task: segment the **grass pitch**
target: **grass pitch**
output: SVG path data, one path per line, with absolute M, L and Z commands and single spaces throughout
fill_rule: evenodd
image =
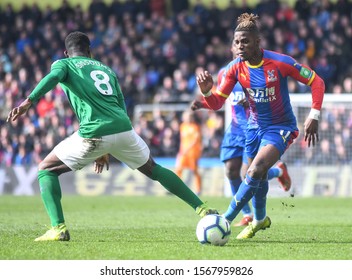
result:
M 100 196 L 96 197 L 64 196 L 62 200 L 67 224 L 71 235 L 71 242 L 34 242 L 33 240 L 47 230 L 44 224 L 50 224 L 39 196 L 22 197 L 10 196 L 0 196 L 0 260 L 178 260 L 352 260 L 352 198 L 268 198 L 267 214 L 272 220 L 271 228 L 257 233 L 252 240 L 235 240 L 241 229 L 232 227 L 232 234 L 228 243 L 222 247 L 198 244 L 195 233 L 198 217 L 189 206 L 174 196 L 158 197 L 134 197 Z M 208 201 L 209 205 L 217 207 L 222 214 L 226 209 L 230 199 L 226 198 L 202 197 L 203 201 Z

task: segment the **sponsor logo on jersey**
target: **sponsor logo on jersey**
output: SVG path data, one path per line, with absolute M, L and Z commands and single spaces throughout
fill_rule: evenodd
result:
M 268 88 L 254 88 L 256 89 L 248 88 L 246 89 L 249 95 L 250 99 L 257 103 L 266 103 L 271 102 L 276 100 L 277 98 L 275 94 L 275 86 Z

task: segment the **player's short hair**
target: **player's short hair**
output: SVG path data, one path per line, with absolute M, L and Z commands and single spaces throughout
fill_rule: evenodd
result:
M 258 23 L 259 15 L 244 13 L 239 16 L 237 21 L 238 23 L 237 28 L 236 26 L 235 32 L 240 31 L 247 31 L 252 33 L 259 34 L 259 29 L 257 23 Z
M 90 45 L 90 41 L 88 37 L 85 33 L 77 31 L 69 33 L 65 39 L 65 47 L 68 52 L 76 51 L 87 52 L 89 49 Z

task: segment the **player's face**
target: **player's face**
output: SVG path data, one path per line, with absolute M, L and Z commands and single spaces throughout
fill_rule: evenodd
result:
M 232 48 L 236 51 L 236 55 L 240 57 L 242 60 L 247 61 L 251 61 L 251 58 L 255 57 L 258 51 L 259 45 L 259 41 L 258 37 L 251 33 L 246 31 L 236 31 L 234 35 L 233 46 Z

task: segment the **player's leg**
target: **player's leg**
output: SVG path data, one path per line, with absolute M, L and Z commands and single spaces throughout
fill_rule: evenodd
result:
M 270 227 L 271 222 L 270 218 L 266 214 L 266 203 L 268 188 L 268 180 L 262 180 L 259 186 L 258 190 L 253 197 L 252 201 L 254 216 L 253 222 L 249 224 L 246 228 L 237 235 L 236 239 L 246 239 L 251 238 L 260 230 L 264 230 Z
M 35 239 L 35 241 L 67 241 L 71 238 L 65 224 L 64 216 L 62 208 L 61 201 L 62 196 L 60 184 L 58 176 L 63 173 L 71 170 L 62 162 L 58 158 L 52 150 L 39 165 L 38 172 L 38 179 L 41 195 L 41 197 L 52 226 L 45 234 Z
M 150 157 L 147 162 L 142 166 L 138 168 L 138 170 L 153 180 L 157 181 L 166 189 L 184 201 L 188 204 L 194 209 L 195 209 L 197 214 L 202 217 L 208 214 L 214 213 L 218 213 L 215 209 L 211 209 L 188 187 L 185 184 L 174 172 L 158 164 Z
M 242 181 L 241 174 L 242 160 L 242 156 L 239 157 L 231 158 L 225 161 L 224 160 L 225 168 L 225 174 L 230 184 L 231 192 L 233 196 L 235 195 Z
M 287 192 L 288 191 L 290 190 L 291 186 L 291 180 L 290 176 L 288 172 L 287 165 L 283 162 L 279 162 L 276 166 L 276 168 L 280 169 L 280 173 L 278 177 L 278 180 L 282 189 Z
M 225 163 L 225 174 L 230 184 L 232 194 L 233 198 L 236 194 L 244 176 L 246 171 L 246 167 L 248 166 L 248 161 L 247 157 L 244 152 L 245 138 L 245 131 L 241 130 L 239 126 L 237 129 L 230 129 L 235 127 L 230 127 L 226 132 L 223 139 L 221 146 L 220 157 L 221 161 Z M 246 203 L 241 210 L 243 217 L 238 223 L 234 224 L 234 226 L 245 226 L 252 221 L 252 212 L 249 203 Z
M 291 180 L 290 176 L 288 172 L 287 166 L 283 161 L 282 163 L 281 161 L 277 163 L 277 165 L 269 169 L 268 174 L 268 180 L 270 180 L 274 178 L 278 178 L 279 184 L 280 182 L 280 187 L 286 192 L 290 190 L 291 186 Z
M 132 169 L 137 169 L 151 179 L 157 181 L 166 189 L 190 205 L 196 212 L 201 217 L 211 213 L 219 213 L 214 209 L 208 208 L 206 204 L 203 203 L 197 195 L 188 188 L 185 184 L 174 172 L 155 163 L 150 155 L 150 151 L 148 147 L 141 137 L 133 130 L 127 132 L 116 134 L 117 140 L 115 141 L 116 145 L 108 152 L 114 157 L 128 165 Z
M 266 198 L 268 190 L 267 172 L 276 161 L 277 162 L 297 136 L 296 131 L 285 130 L 286 127 L 281 127 L 266 131 L 260 138 L 259 151 L 253 160 L 246 175 L 252 178 L 262 178 L 255 193 L 252 201 L 253 205 L 254 218 L 252 223 L 247 226 L 237 237 L 237 239 L 241 239 L 252 238 L 257 231 L 267 229 L 271 224 L 271 220 L 266 214 Z M 252 153 L 249 145 L 248 149 L 250 156 Z M 284 140 L 282 135 L 285 135 Z
M 268 180 L 270 180 L 274 178 L 278 178 L 282 173 L 282 170 L 279 168 L 275 166 L 271 168 L 268 171 Z
M 241 172 L 243 161 L 244 141 L 245 143 L 244 132 L 238 129 L 238 131 L 242 133 L 235 134 L 232 132 L 231 125 L 226 131 L 222 141 L 220 153 L 220 160 L 224 163 L 225 167 L 225 174 L 230 184 L 231 192 L 234 197 L 242 180 Z
M 50 220 L 52 228 L 47 231 L 44 235 L 37 238 L 36 241 L 67 241 L 71 238 L 66 227 L 61 201 L 62 196 L 60 183 L 59 180 L 59 175 L 72 170 L 79 170 L 105 153 L 101 138 L 95 139 L 85 139 L 79 136 L 77 132 L 59 143 L 45 158 L 39 165 L 38 178 L 42 200 L 44 204 Z
M 226 213 L 224 214 L 225 218 L 232 222 L 241 210 L 244 205 L 258 192 L 262 178 L 266 178 L 266 175 L 269 168 L 279 159 L 280 153 L 275 146 L 271 145 L 266 146 L 261 148 L 258 153 L 254 158 L 252 162 L 249 161 L 249 168 L 245 178 L 242 182 L 240 186 L 238 191 L 230 203 L 229 207 Z
M 232 195 L 235 196 L 241 183 L 242 183 L 241 172 L 241 168 L 243 164 L 242 155 L 241 157 L 237 157 L 229 159 L 225 161 L 225 172 L 226 176 L 228 179 L 230 184 Z M 246 203 L 243 207 L 241 211 L 243 215 L 243 218 L 237 223 L 233 226 L 244 226 L 248 225 L 248 223 L 252 221 L 252 212 L 249 203 Z
M 57 157 L 52 150 L 39 165 L 38 170 L 38 178 L 41 195 L 43 202 L 48 213 L 50 218 L 51 224 L 52 227 L 59 225 L 60 223 L 64 223 L 64 217 L 61 204 L 61 198 L 62 196 L 60 184 L 58 176 L 63 173 L 71 170 Z

